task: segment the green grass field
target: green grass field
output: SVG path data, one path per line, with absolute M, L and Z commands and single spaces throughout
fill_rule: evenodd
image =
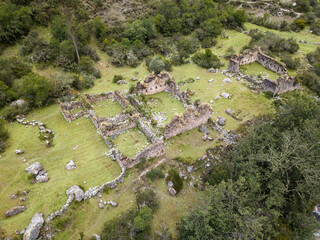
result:
M 119 114 L 123 111 L 123 109 L 120 104 L 116 101 L 112 101 L 112 99 L 105 99 L 107 100 L 100 101 L 93 103 L 93 105 L 94 111 L 96 115 L 102 118 L 110 118 L 114 117 Z

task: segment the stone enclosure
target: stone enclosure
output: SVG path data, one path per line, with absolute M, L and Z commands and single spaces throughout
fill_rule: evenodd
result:
M 280 75 L 280 77 L 275 81 L 265 78 L 260 86 L 266 91 L 270 91 L 276 94 L 280 94 L 289 91 L 291 91 L 302 88 L 300 84 L 296 84 L 295 77 L 289 76 L 286 67 L 286 65 L 277 61 L 271 57 L 263 53 L 259 47 L 256 47 L 250 50 L 246 50 L 241 54 L 232 56 L 229 62 L 228 68 L 228 72 L 240 73 L 240 66 L 249 64 L 255 62 L 259 63 L 266 68 L 271 70 Z

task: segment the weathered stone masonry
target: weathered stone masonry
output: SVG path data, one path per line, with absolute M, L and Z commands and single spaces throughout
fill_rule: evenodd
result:
M 174 116 L 170 123 L 169 123 L 165 126 L 164 137 L 167 139 L 171 137 L 175 136 L 179 134 L 193 129 L 199 127 L 199 126 L 207 123 L 208 119 L 210 119 L 212 115 L 213 111 L 210 105 L 206 103 L 200 103 L 200 104 L 196 106 L 188 107 L 186 111 L 179 115 Z

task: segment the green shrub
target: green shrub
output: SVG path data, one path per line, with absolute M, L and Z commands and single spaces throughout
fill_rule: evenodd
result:
M 146 177 L 151 179 L 151 181 L 153 181 L 157 178 L 164 178 L 164 173 L 160 170 L 156 168 L 152 169 L 151 171 L 147 172 Z
M 167 178 L 167 182 L 170 181 L 174 182 L 173 183 L 173 187 L 176 191 L 178 193 L 182 190 L 183 186 L 183 181 L 180 177 L 176 169 L 172 168 L 173 169 L 170 169 L 168 173 L 170 175 Z
M 65 226 L 69 219 L 66 217 L 67 218 L 59 219 L 57 220 L 54 226 L 55 226 L 55 228 L 60 230 Z
M 204 53 L 199 53 L 201 52 L 196 53 L 192 58 L 192 61 L 196 64 L 202 67 L 207 69 L 210 68 L 219 68 L 223 65 L 218 57 L 214 54 L 212 52 L 210 49 L 206 49 Z
M 136 195 L 136 200 L 137 204 L 139 207 L 140 208 L 146 205 L 146 206 L 150 207 L 153 211 L 154 212 L 158 209 L 159 205 L 159 200 L 154 190 L 150 189 L 146 189 L 143 191 L 138 191 Z
M 114 75 L 113 79 L 113 83 L 117 83 L 119 80 L 123 80 L 125 78 L 121 75 Z

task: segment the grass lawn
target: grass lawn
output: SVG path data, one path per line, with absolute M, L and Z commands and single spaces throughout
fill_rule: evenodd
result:
M 126 156 L 130 158 L 134 157 L 137 153 L 145 148 L 149 143 L 146 137 L 135 128 L 133 128 L 126 132 L 118 136 L 118 137 L 114 139 L 114 143 L 116 144 L 115 148 L 116 148 L 122 153 Z
M 164 92 L 160 92 L 152 95 L 146 96 L 146 98 L 150 104 L 148 105 L 150 109 L 153 113 L 163 117 L 162 125 L 164 125 L 170 122 L 175 114 L 179 114 L 185 111 L 185 109 L 182 102 L 176 99 L 168 93 Z
M 256 76 L 260 74 L 260 75 L 265 76 L 270 79 L 276 81 L 279 77 L 280 75 L 264 67 L 260 64 L 256 62 L 246 65 L 242 65 L 241 68 L 244 72 L 245 74 L 250 75 Z
M 93 103 L 94 111 L 96 115 L 103 118 L 107 118 L 114 117 L 119 114 L 123 111 L 123 109 L 120 104 L 116 101 L 114 101 L 111 99 L 105 99 L 107 100 L 99 101 Z
M 10 146 L 0 159 L 1 170 L 0 181 L 0 192 L 2 197 L 0 199 L 0 226 L 7 234 L 11 234 L 17 229 L 22 229 L 28 225 L 33 215 L 37 212 L 42 212 L 45 216 L 61 208 L 67 198 L 65 193 L 66 189 L 75 184 L 82 185 L 85 189 L 96 186 L 113 179 L 120 174 L 120 168 L 117 163 L 106 157 L 104 154 L 108 149 L 102 138 L 98 135 L 95 128 L 89 119 L 83 118 L 77 120 L 71 123 L 66 122 L 62 116 L 59 105 L 52 105 L 51 106 L 39 109 L 33 112 L 28 115 L 28 120 L 36 120 L 44 122 L 49 128 L 55 130 L 54 147 L 48 148 L 38 138 L 38 131 L 37 127 L 26 127 L 18 123 L 8 124 L 6 126 L 9 132 L 10 136 L 9 142 Z M 45 183 L 38 183 L 31 185 L 28 179 L 29 174 L 24 170 L 29 164 L 39 161 L 47 171 L 50 178 L 49 182 Z M 18 200 L 10 200 L 9 197 L 18 191 L 22 191 L 26 189 L 30 190 L 30 193 L 26 196 L 27 200 L 22 204 L 26 205 L 27 210 L 19 215 L 5 219 L 4 212 L 10 208 L 18 205 Z M 75 161 L 77 168 L 71 171 L 64 170 L 64 167 L 71 159 Z M 16 149 L 24 149 L 25 153 L 21 156 L 17 156 L 14 151 Z M 23 162 L 22 158 L 26 158 L 26 162 Z M 74 149 L 78 144 L 78 149 Z
M 213 147 L 217 144 L 216 141 L 203 141 L 202 136 L 205 134 L 197 130 L 200 128 L 195 128 L 195 129 L 185 132 L 181 134 L 165 140 L 166 144 L 166 153 L 165 157 L 170 159 L 174 159 L 176 157 L 182 157 L 185 163 L 192 163 L 195 161 L 205 153 L 207 148 Z M 220 135 L 214 131 L 208 126 L 207 127 L 210 132 L 209 137 L 216 139 Z

